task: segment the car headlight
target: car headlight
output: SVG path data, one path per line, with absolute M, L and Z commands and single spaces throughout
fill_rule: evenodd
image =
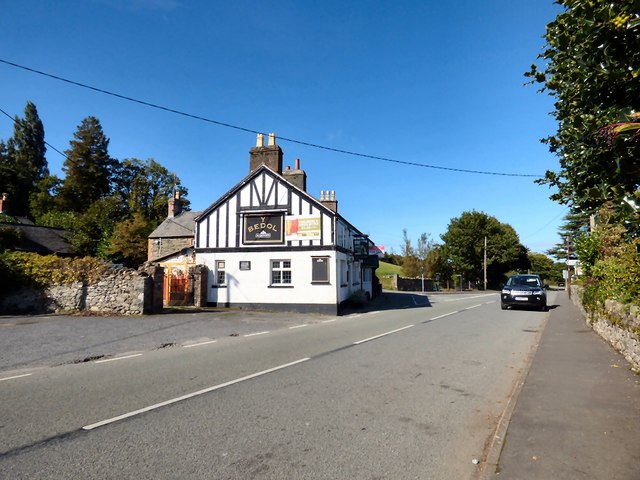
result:
M 504 289 L 500 292 L 503 294 L 510 294 L 511 291 L 508 289 Z
M 544 293 L 544 291 L 542 290 L 537 290 L 533 292 L 533 295 L 543 295 Z

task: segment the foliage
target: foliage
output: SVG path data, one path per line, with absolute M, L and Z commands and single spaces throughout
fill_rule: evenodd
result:
M 22 231 L 13 227 L 10 225 L 0 225 L 0 252 L 10 249 L 14 248 L 19 245 L 22 240 L 24 236 Z
M 116 224 L 111 239 L 107 252 L 113 258 L 122 261 L 129 266 L 136 266 L 141 264 L 147 260 L 147 238 L 153 228 L 149 220 L 140 213 L 136 213 L 133 218 L 125 220 Z
M 547 45 L 540 57 L 543 66 L 534 65 L 526 75 L 543 85 L 542 91 L 546 91 L 556 99 L 554 115 L 558 123 L 558 131 L 544 140 L 559 158 L 560 168 L 558 172 L 548 171 L 540 182 L 558 188 L 551 198 L 585 212 L 591 213 L 610 200 L 622 217 L 633 214 L 635 210 L 624 207 L 624 199 L 639 200 L 638 187 L 640 183 L 640 142 L 630 140 L 632 135 L 621 135 L 620 141 L 612 142 L 612 129 L 605 126 L 614 124 L 613 130 L 628 120 L 627 114 L 640 111 L 640 20 L 637 0 L 558 0 L 559 4 L 566 8 L 547 27 L 545 37 Z
M 401 265 L 402 261 L 402 256 L 394 253 L 392 252 L 386 252 L 383 254 L 382 261 L 383 261 L 390 264 L 397 265 Z
M 520 242 L 515 230 L 510 225 L 501 223 L 494 217 L 481 212 L 471 211 L 451 220 L 446 232 L 440 236 L 444 243 L 443 252 L 455 274 L 462 274 L 466 280 L 479 280 L 483 278 L 484 249 L 484 239 L 487 238 L 487 275 L 489 283 L 499 283 L 507 272 L 514 269 L 519 270 L 525 270 L 529 268 L 526 248 Z
M 561 263 L 556 263 L 546 255 L 540 253 L 528 252 L 528 256 L 530 264 L 530 272 L 540 275 L 546 283 L 551 282 L 557 282 L 562 280 L 562 271 L 565 266 Z
M 40 180 L 49 174 L 45 156 L 46 148 L 44 140 L 44 129 L 35 105 L 29 101 L 25 107 L 23 120 L 16 116 L 14 120 L 14 134 L 0 149 L 0 191 L 9 195 L 11 213 L 17 216 L 29 216 L 29 197 Z
M 90 116 L 83 120 L 74 134 L 75 139 L 70 142 L 71 148 L 65 152 L 67 157 L 62 168 L 66 175 L 59 193 L 62 205 L 65 209 L 82 213 L 95 202 L 111 193 L 111 181 L 117 161 L 111 158 L 108 153 L 109 140 L 105 135 L 98 119 Z
M 561 241 L 544 253 L 551 256 L 558 260 L 566 262 L 567 258 L 567 245 L 569 248 L 569 259 L 576 259 L 577 257 L 575 246 L 576 239 L 589 231 L 589 216 L 572 208 L 564 217 L 563 222 L 560 226 L 558 231 Z M 567 244 L 567 239 L 569 243 Z
M 598 223 L 592 232 L 581 239 L 580 243 L 582 247 L 578 250 L 581 263 L 585 269 L 586 280 L 583 302 L 588 308 L 597 310 L 602 308 L 606 299 L 618 300 L 623 303 L 632 303 L 640 305 L 640 284 L 638 280 L 640 276 L 640 239 L 627 240 L 623 234 L 625 230 L 623 226 L 615 221 L 614 209 L 609 208 L 603 208 L 598 215 Z
M 5 251 L 0 254 L 0 283 L 11 289 L 28 286 L 44 288 L 49 286 L 67 284 L 77 282 L 89 282 L 96 281 L 108 268 L 106 264 L 97 259 L 88 257 L 82 258 L 67 258 L 50 255 L 44 256 L 28 252 L 17 252 Z
M 156 225 L 162 222 L 166 216 L 167 210 L 167 199 L 173 197 L 175 190 L 179 191 L 183 210 L 189 210 L 189 202 L 185 197 L 188 193 L 186 188 L 180 185 L 180 181 L 178 177 L 153 159 L 144 161 L 134 158 L 124 160 L 119 166 L 114 177 L 115 189 L 121 196 L 129 214 L 140 213 Z
M 427 278 L 433 278 L 437 272 L 438 258 L 436 251 L 437 245 L 429 238 L 428 234 L 423 233 L 419 236 L 416 247 L 413 247 L 411 241 L 408 237 L 406 228 L 403 231 L 402 268 L 405 276 L 412 278 L 423 276 Z

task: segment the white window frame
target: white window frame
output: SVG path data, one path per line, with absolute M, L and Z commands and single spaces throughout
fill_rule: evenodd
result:
M 290 259 L 270 259 L 270 286 L 292 286 L 292 263 Z M 274 274 L 278 274 L 278 278 L 274 278 Z M 288 279 L 287 277 L 288 272 Z
M 224 260 L 216 260 L 216 285 L 220 287 L 226 286 L 226 264 Z

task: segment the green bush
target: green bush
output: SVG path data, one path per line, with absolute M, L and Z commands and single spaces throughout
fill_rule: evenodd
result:
M 98 259 L 90 257 L 78 258 L 66 258 L 53 255 L 39 255 L 34 253 L 24 252 L 5 251 L 0 254 L 0 282 L 9 290 L 15 290 L 21 287 L 36 287 L 40 288 L 77 282 L 91 282 L 97 280 L 105 271 L 108 267 L 105 263 Z

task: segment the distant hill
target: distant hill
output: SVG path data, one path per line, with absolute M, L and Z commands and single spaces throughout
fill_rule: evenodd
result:
M 381 283 L 383 289 L 391 289 L 391 280 L 390 276 L 395 274 L 402 275 L 402 267 L 395 265 L 383 261 L 379 261 L 379 266 L 376 270 L 376 275 L 379 279 Z

